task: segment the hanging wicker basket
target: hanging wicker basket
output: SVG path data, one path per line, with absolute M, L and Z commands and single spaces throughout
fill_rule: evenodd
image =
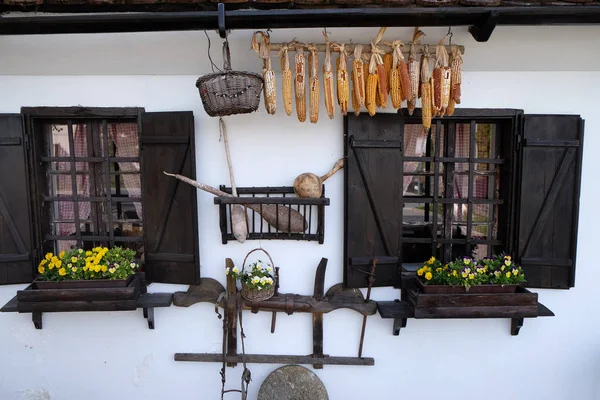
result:
M 241 294 L 243 298 L 251 302 L 258 302 L 266 300 L 270 298 L 274 295 L 275 289 L 275 281 L 269 288 L 261 290 L 254 288 L 248 287 L 242 280 L 241 285 L 242 285 Z M 249 255 L 254 252 L 259 250 L 264 252 L 268 257 L 271 263 L 273 271 L 275 267 L 272 259 L 269 253 L 265 250 L 261 248 L 255 248 L 248 253 L 245 258 L 242 265 L 242 270 L 241 272 L 243 276 L 245 265 Z
M 231 71 L 231 63 L 228 42 L 224 41 L 223 48 L 224 71 L 201 76 L 196 82 L 197 87 L 205 110 L 208 115 L 212 117 L 221 117 L 231 115 L 249 113 L 256 111 L 260 103 L 260 99 L 263 86 L 263 78 L 258 74 L 249 72 L 235 71 Z

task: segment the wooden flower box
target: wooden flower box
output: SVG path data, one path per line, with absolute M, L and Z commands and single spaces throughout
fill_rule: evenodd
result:
M 137 299 L 147 290 L 141 274 L 135 274 L 127 280 L 121 282 L 115 281 L 104 282 L 100 281 L 34 282 L 24 289 L 17 291 L 17 312 L 54 312 L 77 311 L 102 311 L 133 310 L 137 309 Z
M 519 285 L 509 285 L 487 284 L 470 286 L 468 289 L 460 285 L 455 286 L 447 285 L 427 285 L 417 278 L 415 282 L 420 291 L 425 294 L 460 294 L 491 293 L 515 293 Z

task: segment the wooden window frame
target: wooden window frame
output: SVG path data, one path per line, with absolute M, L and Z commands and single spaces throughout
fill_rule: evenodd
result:
M 30 173 L 30 190 L 32 201 L 32 213 L 35 248 L 33 253 L 36 258 L 46 252 L 54 250 L 54 241 L 69 239 L 59 235 L 52 235 L 47 232 L 51 219 L 49 207 L 51 201 L 58 198 L 48 196 L 43 192 L 46 186 L 46 168 L 45 161 L 50 161 L 50 157 L 43 156 L 44 141 L 43 134 L 40 130 L 40 122 L 49 120 L 68 121 L 70 131 L 72 125 L 80 121 L 92 122 L 98 129 L 106 129 L 106 120 L 128 122 L 135 122 L 138 127 L 138 132 L 141 132 L 141 117 L 145 110 L 141 108 L 126 107 L 122 108 L 55 107 L 22 107 L 21 112 L 24 119 L 25 141 L 28 154 L 28 162 Z M 76 207 L 75 218 L 76 237 L 77 245 L 81 246 L 84 241 L 100 241 L 107 242 L 111 246 L 123 242 L 143 242 L 143 237 L 126 237 L 114 238 L 114 227 L 109 218 L 109 224 L 108 235 L 98 235 L 86 236 L 82 235 L 78 222 L 79 214 Z M 78 200 L 95 202 L 107 200 L 103 197 L 99 197 L 61 196 L 59 200 L 75 200 L 76 205 Z M 53 161 L 74 162 L 75 155 L 70 151 L 69 157 L 51 157 Z M 92 162 L 99 161 L 94 157 L 78 157 L 78 161 L 87 161 Z M 119 201 L 107 196 L 110 203 Z M 143 185 L 142 174 L 140 174 L 140 184 Z M 42 203 L 42 207 L 35 206 Z

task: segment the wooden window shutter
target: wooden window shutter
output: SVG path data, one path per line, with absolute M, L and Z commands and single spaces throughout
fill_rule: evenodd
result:
M 142 113 L 142 126 L 140 138 L 140 146 L 144 232 L 145 260 L 146 276 L 149 281 L 156 282 L 187 284 L 199 283 L 200 276 L 197 203 L 197 189 L 178 180 L 164 175 L 163 171 L 180 174 L 195 179 L 195 168 L 194 119 L 192 112 Z
M 397 286 L 401 253 L 403 202 L 403 165 L 401 156 L 402 148 L 403 120 L 401 116 L 394 114 L 381 114 L 374 117 L 363 114 L 358 116 L 347 116 L 345 122 L 345 209 L 344 282 L 347 287 L 355 288 L 368 286 L 368 277 L 373 257 L 378 259 L 374 286 Z
M 574 283 L 582 160 L 583 131 L 584 121 L 577 115 L 524 115 L 520 160 L 520 180 L 517 196 L 516 254 L 518 262 L 523 266 L 527 281 L 526 286 L 541 288 L 573 288 Z
M 22 127 L 22 119 L 20 115 L 6 115 L 0 115 L 0 170 L 2 174 L 0 181 L 0 284 L 8 284 L 27 283 L 32 281 L 34 269 L 33 264 L 32 225 L 30 208 L 28 175 L 25 138 Z

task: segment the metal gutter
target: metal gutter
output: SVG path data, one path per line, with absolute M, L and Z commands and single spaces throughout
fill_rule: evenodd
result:
M 557 25 L 600 24 L 600 6 L 540 6 L 538 7 L 451 7 L 429 8 L 358 8 L 336 9 L 292 9 L 270 10 L 233 10 L 225 12 L 225 25 L 228 30 L 251 29 L 347 27 L 471 26 L 491 32 L 496 25 Z M 219 28 L 217 11 L 180 11 L 173 12 L 119 13 L 51 15 L 30 15 L 18 16 L 4 15 L 0 17 L 0 35 L 64 34 L 87 33 L 138 32 L 205 30 L 215 30 Z

